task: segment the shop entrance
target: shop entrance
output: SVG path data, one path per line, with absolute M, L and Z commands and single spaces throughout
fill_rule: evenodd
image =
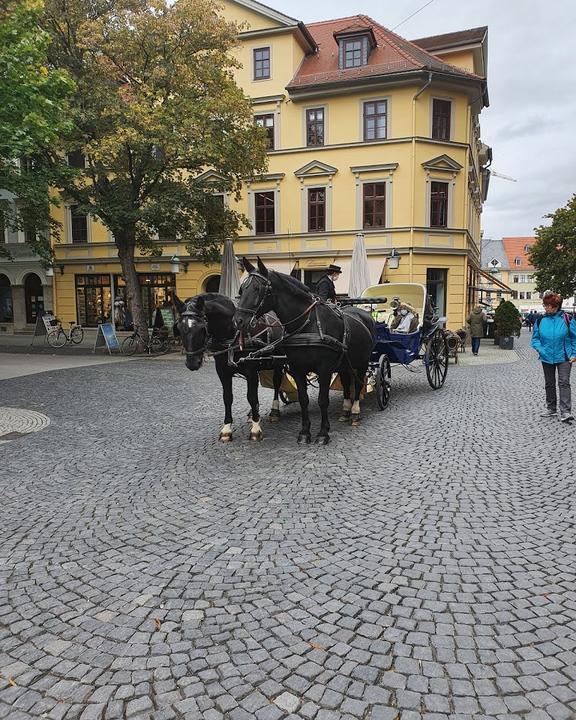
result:
M 86 327 L 97 327 L 99 323 L 109 322 L 111 315 L 111 292 L 110 277 L 107 273 L 100 275 L 76 275 L 77 322 Z
M 13 322 L 13 300 L 10 280 L 6 275 L 0 274 L 0 322 Z
M 164 307 L 167 304 L 172 304 L 174 295 L 176 291 L 175 275 L 171 273 L 163 274 L 139 274 L 139 279 L 142 296 L 142 302 L 145 316 L 148 322 L 148 326 L 152 327 L 153 317 L 156 309 Z
M 35 274 L 30 274 L 26 277 L 24 285 L 25 295 L 26 319 L 27 324 L 34 324 L 38 316 L 43 314 L 44 306 L 43 287 L 39 276 Z
M 447 278 L 447 269 L 428 268 L 426 280 L 427 292 L 430 296 L 437 310 L 439 317 L 446 316 L 447 305 L 446 307 Z

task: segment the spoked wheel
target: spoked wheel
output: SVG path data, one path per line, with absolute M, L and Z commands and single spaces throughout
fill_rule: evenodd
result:
M 380 356 L 375 378 L 375 388 L 378 405 L 381 410 L 384 410 L 387 406 L 389 402 L 391 391 L 391 368 L 390 363 L 386 355 L 384 354 Z
M 444 333 L 441 329 L 437 329 L 427 341 L 424 361 L 426 369 L 427 378 L 430 386 L 434 389 L 438 389 L 442 387 L 445 381 L 447 373 L 449 360 L 447 339 Z
M 57 348 L 63 347 L 66 343 L 66 335 L 62 329 L 51 331 L 47 336 L 47 340 L 48 344 L 52 347 Z
M 84 335 L 83 327 L 78 326 L 72 328 L 70 336 L 72 343 L 77 344 L 81 343 L 83 339 Z
M 163 354 L 169 351 L 169 344 L 167 339 L 162 337 L 157 336 L 153 336 L 151 340 L 150 349 L 152 354 Z
M 138 347 L 138 342 L 137 338 L 133 336 L 128 336 L 130 337 L 125 338 L 121 346 L 121 351 L 123 355 L 127 355 L 129 356 L 134 355 Z

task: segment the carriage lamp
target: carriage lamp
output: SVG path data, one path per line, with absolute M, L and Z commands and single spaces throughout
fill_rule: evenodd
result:
M 173 255 L 171 259 L 171 272 L 175 274 L 179 273 L 180 269 L 180 259 L 177 255 Z
M 394 248 L 392 248 L 388 260 L 388 268 L 392 270 L 393 269 L 398 269 L 399 266 L 400 256 Z

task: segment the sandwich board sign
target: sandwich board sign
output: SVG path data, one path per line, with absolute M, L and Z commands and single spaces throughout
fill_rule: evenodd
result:
M 164 325 L 171 330 L 174 325 L 174 317 L 173 312 L 171 308 L 160 308 L 160 314 L 162 318 Z
M 111 355 L 113 351 L 120 351 L 120 346 L 119 341 L 116 335 L 114 327 L 112 323 L 104 323 L 98 325 L 98 329 L 94 349 L 94 353 L 98 347 L 106 347 Z
M 38 337 L 46 336 L 51 332 L 57 329 L 58 323 L 57 319 L 51 312 L 47 311 L 41 316 L 37 316 L 36 323 L 31 344 L 32 346 L 35 338 Z

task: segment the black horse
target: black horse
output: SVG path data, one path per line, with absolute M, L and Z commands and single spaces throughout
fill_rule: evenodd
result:
M 322 419 L 316 442 L 323 444 L 329 443 L 329 422 L 328 418 L 329 390 L 333 373 L 339 373 L 344 392 L 343 418 L 350 418 L 354 426 L 360 421 L 360 396 L 374 343 L 374 322 L 370 314 L 354 306 L 342 308 L 324 302 L 313 296 L 305 285 L 294 278 L 268 269 L 258 257 L 258 270 L 244 258 L 243 263 L 249 275 L 240 288 L 240 297 L 234 319 L 236 326 L 243 332 L 250 332 L 257 318 L 273 310 L 284 327 L 285 335 L 281 346 L 287 357 L 290 373 L 296 381 L 302 416 L 302 426 L 297 442 L 311 442 L 310 421 L 308 412 L 307 373 L 317 373 L 319 385 L 319 403 Z
M 188 369 L 194 371 L 202 366 L 205 352 L 209 351 L 214 354 L 216 370 L 222 385 L 225 410 L 224 424 L 218 438 L 223 442 L 232 441 L 232 406 L 233 400 L 232 379 L 235 374 L 242 374 L 247 380 L 247 397 L 251 410 L 251 421 L 250 440 L 257 441 L 262 439 L 263 433 L 260 421 L 258 390 L 259 379 L 256 367 L 252 364 L 237 364 L 241 358 L 247 356 L 249 350 L 254 350 L 256 345 L 241 351 L 236 341 L 237 331 L 233 323 L 235 307 L 231 299 L 217 293 L 205 293 L 188 299 L 184 302 L 174 296 L 174 302 L 179 314 L 178 327 L 186 357 L 185 363 Z M 282 378 L 282 368 L 274 365 L 274 399 L 270 416 L 271 422 L 280 418 L 279 404 L 279 390 Z M 265 327 L 260 346 L 277 338 L 281 334 L 279 329 Z

